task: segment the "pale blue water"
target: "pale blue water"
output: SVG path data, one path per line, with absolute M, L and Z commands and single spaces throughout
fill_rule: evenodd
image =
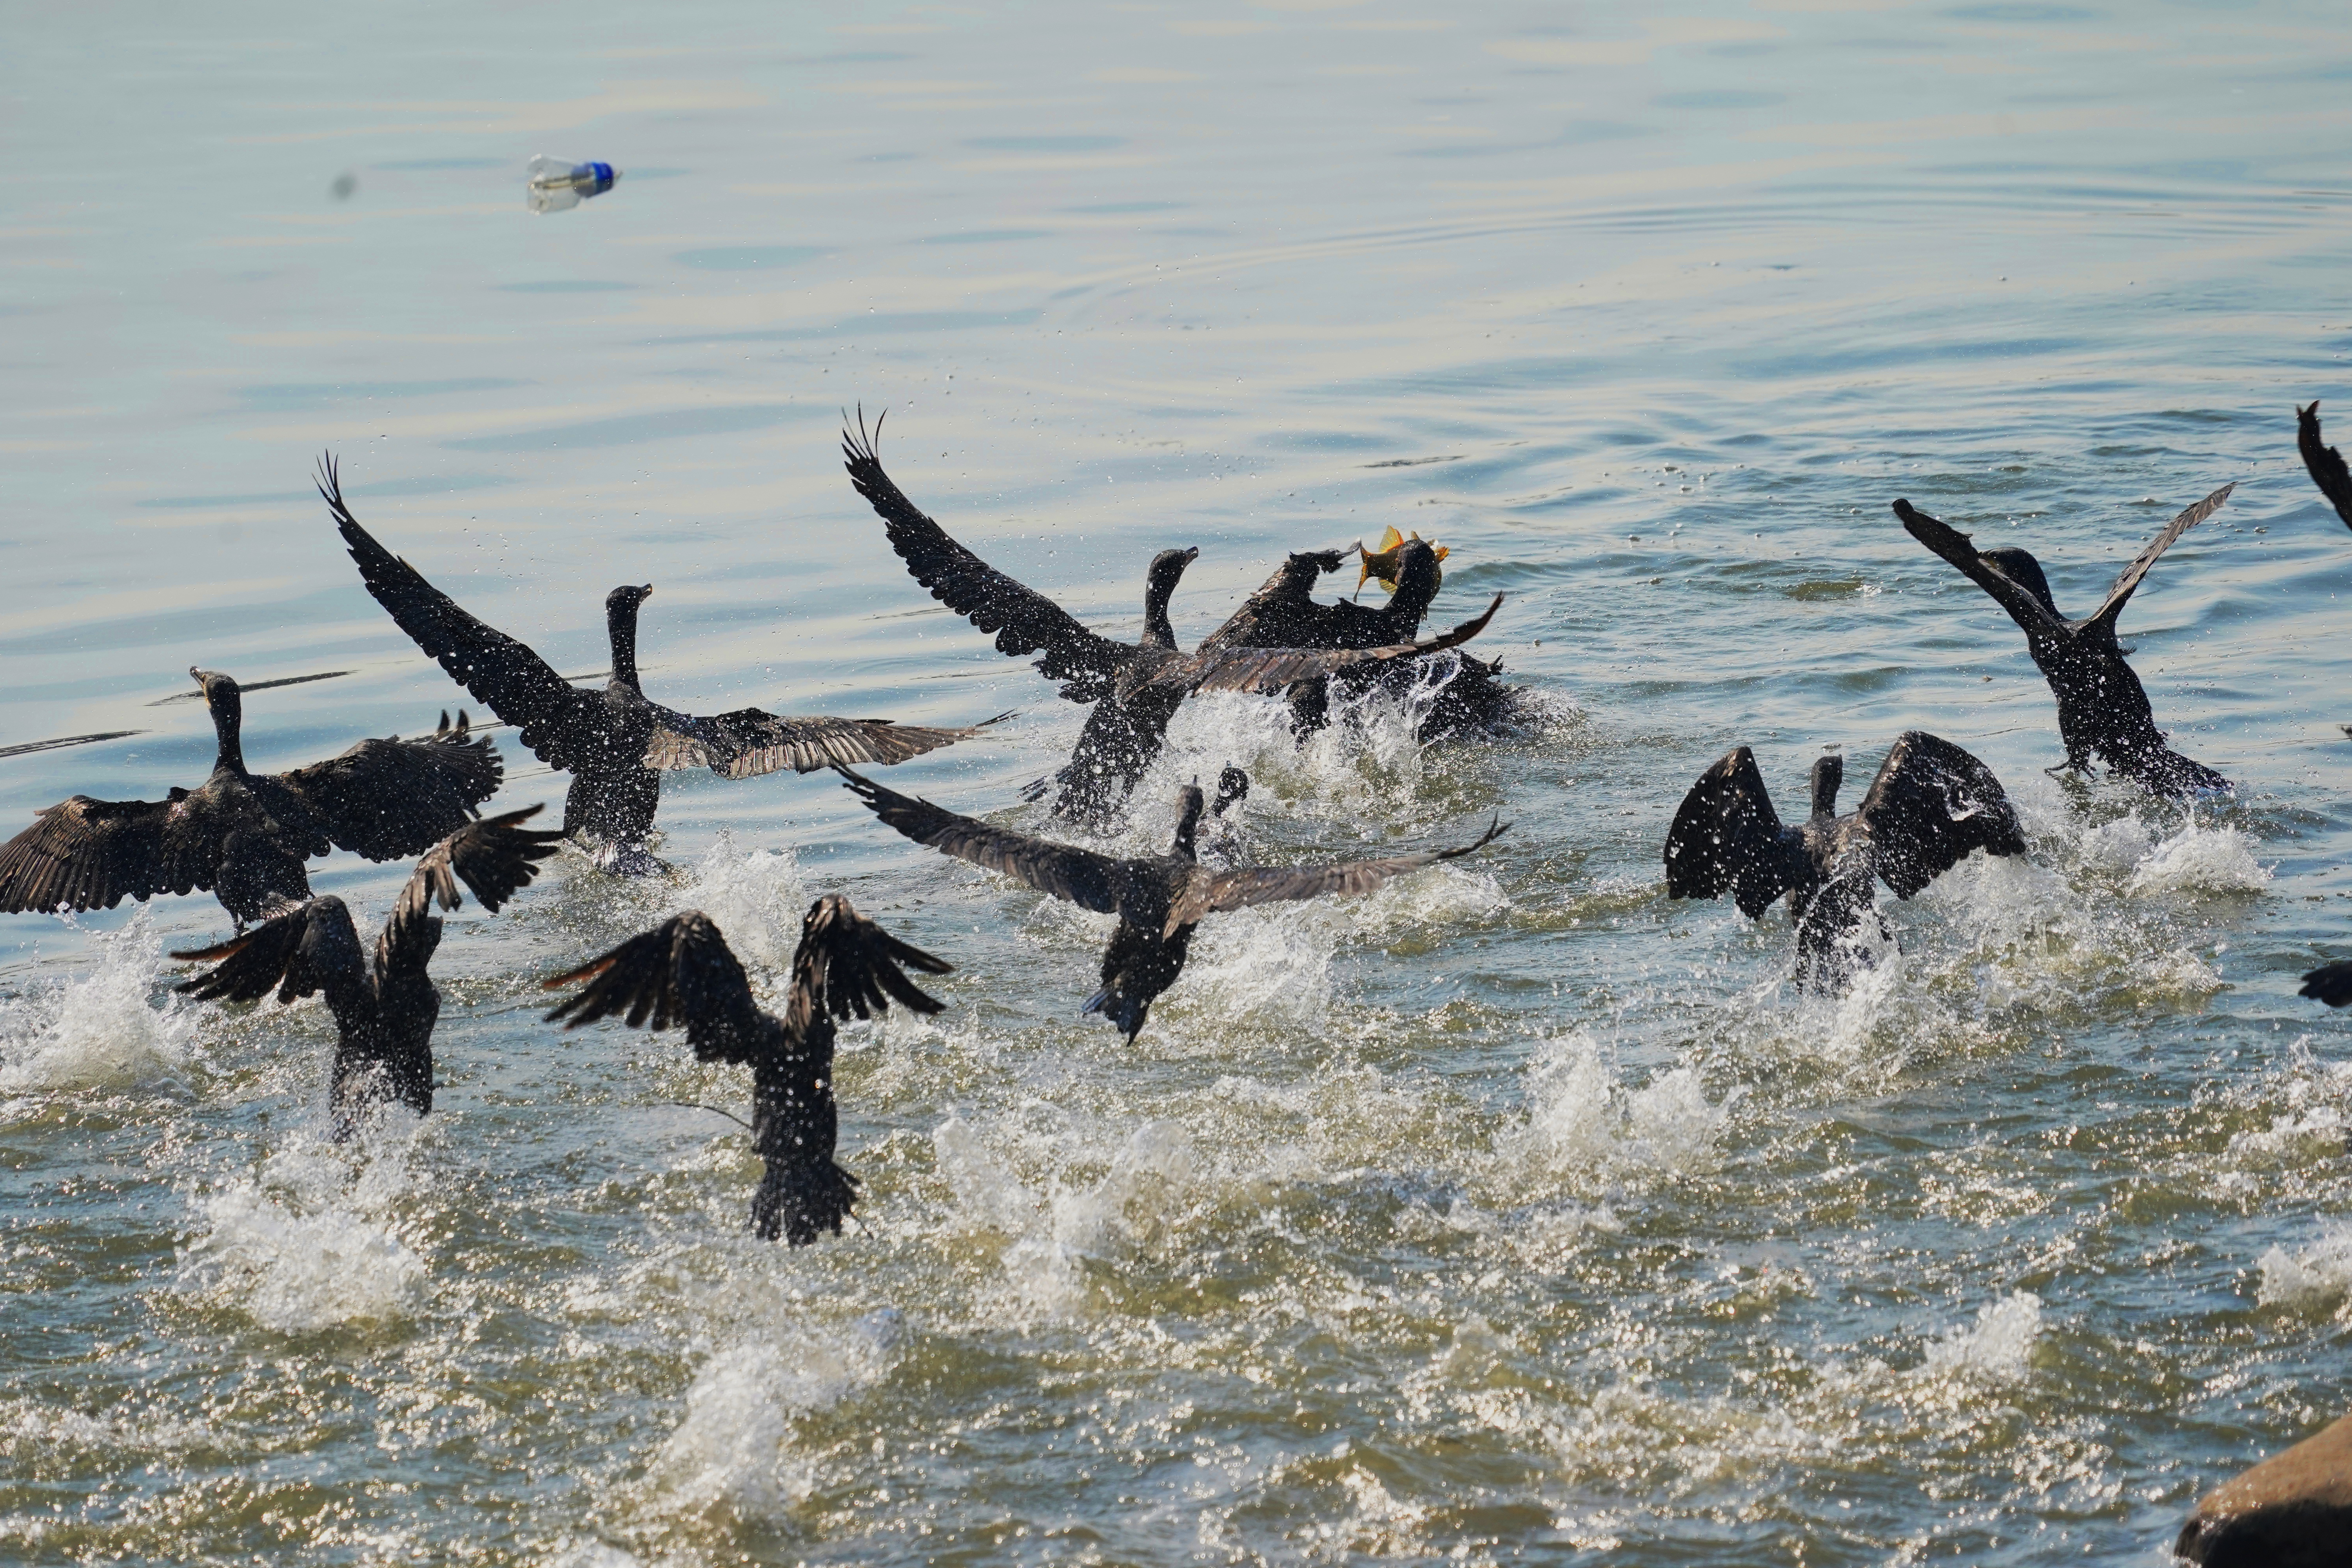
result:
M 1175 619 L 1201 637 L 1289 549 L 1414 528 L 1454 547 L 1440 622 L 1511 595 L 1487 639 L 1546 715 L 1519 741 L 1421 754 L 1394 713 L 1298 754 L 1260 703 L 1190 712 L 1122 842 L 1159 843 L 1172 785 L 1233 757 L 1259 779 L 1229 852 L 1293 858 L 1517 825 L 1492 852 L 1363 900 L 1218 918 L 1135 1047 L 1084 1019 L 1100 924 L 889 838 L 822 779 L 684 780 L 663 807 L 674 882 L 615 889 L 569 860 L 500 918 L 460 917 L 442 950 L 441 1109 L 349 1152 L 323 1144 L 324 1012 L 186 1007 L 160 953 L 226 932 L 213 902 L 0 921 L 0 1558 L 349 1563 L 1481 1561 L 2155 1563 L 2199 1491 L 2345 1409 L 2352 1261 L 2347 1024 L 2293 994 L 2301 970 L 2352 950 L 2342 627 L 2352 543 L 2299 470 L 2291 405 L 2315 396 L 2352 437 L 2346 268 L 2352 26 L 2332 6 L 1795 5 L 1657 14 L 1376 4 L 1271 7 L 410 9 L 369 16 L 287 5 L 28 12 L 0 64 L 0 542 L 9 595 L 0 746 L 112 729 L 136 737 L 0 760 L 0 811 L 199 783 L 212 750 L 190 663 L 256 679 L 351 670 L 248 699 L 254 763 L 300 764 L 463 700 L 363 594 L 305 474 L 331 447 L 359 517 L 473 610 L 579 674 L 603 668 L 602 594 L 646 580 L 648 687 L 673 704 L 1019 721 L 893 777 L 958 809 L 1000 812 L 1066 752 L 1081 714 L 911 584 L 838 467 L 840 410 L 889 408 L 885 462 L 957 536 L 1111 632 L 1131 635 L 1150 552 L 1200 544 Z M 747 1086 L 663 1037 L 542 1027 L 535 981 L 683 905 L 709 909 L 772 986 L 808 897 L 834 889 L 957 964 L 940 1020 L 851 1030 L 841 1060 L 844 1161 L 868 1183 L 864 1232 L 793 1254 L 741 1232 L 756 1166 L 729 1123 L 665 1100 L 741 1104 Z M 1664 899 L 1664 826 L 1700 768 L 1747 742 L 1786 810 L 1822 745 L 1845 745 L 1853 785 L 1915 725 L 1981 753 L 2026 812 L 2032 863 L 1968 866 L 1893 915 L 1905 949 L 1841 1004 L 1790 994 L 1787 923 Z M 2158 566 L 2123 623 L 2162 723 L 2242 790 L 2191 817 L 2114 786 L 2062 787 L 2053 707 L 2007 617 L 1894 523 L 1892 497 L 2042 555 L 2063 605 L 2083 607 L 2172 510 L 2233 479 L 2231 503 Z M 520 171 L 535 152 L 614 162 L 621 184 L 571 214 L 528 216 Z M 335 857 L 313 879 L 380 917 L 406 869 Z M 509 805 L 561 796 L 506 731 Z

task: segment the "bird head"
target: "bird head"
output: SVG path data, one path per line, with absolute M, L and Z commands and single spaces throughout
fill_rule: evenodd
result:
M 1450 552 L 1449 548 L 1422 542 L 1417 531 L 1406 538 L 1391 526 L 1385 531 L 1378 551 L 1359 549 L 1361 556 L 1357 591 L 1359 595 L 1366 581 L 1377 581 L 1391 595 L 1407 587 L 1423 595 L 1423 606 L 1433 596 L 1443 574 L 1438 565 Z
M 608 594 L 606 601 L 608 615 L 634 613 L 653 592 L 653 584 L 622 585 L 614 588 Z
M 1817 759 L 1811 772 L 1811 814 L 1817 817 L 1835 816 L 1837 797 L 1842 787 L 1843 766 L 1842 753 L 1831 752 Z
M 1232 806 L 1246 797 L 1250 788 L 1250 781 L 1245 772 L 1236 765 L 1227 763 L 1221 771 L 1215 797 L 1210 815 L 1221 817 Z
M 2051 590 L 2042 569 L 2034 555 L 2021 548 L 2002 548 L 1979 552 L 1981 559 L 1992 564 L 2011 581 L 2029 592 L 2054 615 L 2058 614 Z

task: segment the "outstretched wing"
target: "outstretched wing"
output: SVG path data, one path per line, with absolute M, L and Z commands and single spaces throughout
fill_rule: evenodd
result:
M 2086 618 L 2085 624 L 2115 621 L 2148 570 L 2162 554 L 2188 531 L 2207 519 L 2221 507 L 2234 489 L 2234 483 L 2226 485 L 2181 512 L 2149 542 L 2119 575 L 2097 610 Z
M 2352 473 L 2337 448 L 2323 445 L 2320 422 L 2316 411 L 2319 405 L 2316 399 L 2306 407 L 2298 407 L 2298 447 L 2309 475 L 2347 527 L 2352 527 Z
M 1484 834 L 1468 845 L 1399 857 L 1297 868 L 1244 868 L 1218 872 L 1197 868 L 1171 907 L 1162 932 L 1163 940 L 1172 938 L 1181 928 L 1200 921 L 1206 914 L 1270 902 L 1301 900 L 1329 895 L 1357 895 L 1370 892 L 1392 879 L 1438 862 L 1467 856 L 1493 841 L 1510 827 L 1496 819 Z
M 901 795 L 843 768 L 844 784 L 886 824 L 918 843 L 1012 877 L 1038 890 L 1098 913 L 1120 913 L 1130 878 L 1128 863 L 1080 847 L 1033 837 L 949 812 L 928 802 Z
M 34 824 L 0 847 L 0 911 L 110 909 L 126 896 L 142 900 L 161 892 L 178 894 L 215 888 L 230 833 L 265 825 L 268 819 L 249 795 L 174 791 L 169 801 L 102 801 L 79 795 L 37 814 Z
M 841 763 L 894 764 L 969 737 L 1013 715 L 1006 712 L 975 726 L 947 728 L 900 725 L 890 720 L 856 720 L 820 716 L 780 716 L 754 708 L 703 718 L 656 707 L 656 726 L 643 760 L 647 769 L 672 770 L 707 766 L 724 778 L 740 779 L 790 769 L 802 773 Z
M 1718 898 L 1731 890 L 1742 915 L 1758 919 L 1801 878 L 1802 851 L 1796 836 L 1782 826 L 1758 770 L 1751 749 L 1743 744 L 1709 767 L 1688 792 L 1669 829 L 1664 858 L 1670 898 Z
M 1891 504 L 1905 528 L 1917 541 L 1961 572 L 1996 600 L 2029 636 L 2063 640 L 2071 631 L 2069 624 L 2027 588 L 2019 584 L 1978 552 L 1969 536 L 1913 508 L 1906 500 L 1898 499 Z
M 538 863 L 555 852 L 563 834 L 553 830 L 530 830 L 519 826 L 543 809 L 536 805 L 472 823 L 436 843 L 424 855 L 400 895 L 379 936 L 374 953 L 377 975 L 423 972 L 437 942 L 438 922 L 430 913 L 435 903 L 452 911 L 463 902 L 458 885 L 461 879 L 486 910 L 494 912 L 537 876 Z
M 1201 647 L 1303 646 L 1308 642 L 1313 626 L 1328 607 L 1315 603 L 1311 592 L 1322 575 L 1339 569 L 1348 551 L 1296 552 L 1219 627 L 1202 642 Z
M 575 770 L 593 749 L 603 709 L 599 699 L 569 684 L 530 647 L 478 620 L 373 538 L 357 522 L 341 495 L 335 458 L 327 456 L 317 481 L 370 593 L 421 649 L 502 720 L 519 726 L 522 743 L 552 768 Z
M 805 1039 L 810 1024 L 825 1012 L 836 1018 L 866 1018 L 886 1013 L 891 998 L 917 1013 L 930 1015 L 943 1011 L 945 1004 L 921 991 L 906 975 L 903 965 L 934 975 L 951 972 L 952 965 L 889 935 L 877 923 L 859 914 L 846 898 L 830 894 L 814 901 L 804 918 L 803 933 L 795 953 L 785 1026 L 795 1039 Z
M 2027 848 L 2015 811 L 1996 776 L 1980 760 L 1951 742 L 1916 730 L 1899 735 L 1855 815 L 1872 845 L 1874 869 L 1902 898 L 1908 899 L 1979 847 L 1995 856 L 2022 855 Z
M 430 737 L 363 740 L 332 759 L 275 776 L 275 781 L 310 806 L 333 844 L 379 862 L 417 853 L 477 816 L 475 806 L 497 792 L 503 767 L 490 738 L 470 738 L 467 717 L 461 711 L 454 728 L 444 712 L 439 729 Z
M 1132 647 L 1106 638 L 1086 627 L 1055 603 L 992 567 L 955 541 L 909 500 L 883 469 L 861 420 L 856 434 L 845 429 L 843 439 L 846 468 L 854 485 L 884 521 L 888 539 L 917 581 L 981 630 L 994 634 L 998 651 L 1015 658 L 1044 651 L 1035 667 L 1050 679 L 1066 683 L 1063 695 L 1076 701 L 1092 702 L 1108 694 L 1112 679 L 1135 651 Z
M 367 981 L 364 961 L 350 913 L 341 899 L 329 895 L 314 899 L 259 924 L 226 942 L 199 950 L 172 952 L 173 959 L 215 963 L 216 968 L 175 985 L 174 990 L 200 1000 L 253 1001 L 276 989 L 281 1005 L 324 990 L 339 1019 L 347 1009 L 366 1000 Z
M 572 1029 L 611 1015 L 624 1015 L 627 1026 L 663 1029 L 683 1024 L 698 1060 L 750 1063 L 775 1048 L 782 1037 L 775 1022 L 757 1007 L 746 974 L 715 923 L 699 910 L 688 910 L 625 942 L 585 965 L 542 983 L 547 990 L 586 982 L 584 988 L 544 1016 Z
M 1416 642 L 1359 649 L 1265 648 L 1235 647 L 1204 650 L 1171 663 L 1169 678 L 1185 679 L 1192 690 L 1276 693 L 1294 682 L 1399 659 L 1419 657 L 1459 647 L 1475 637 L 1491 621 L 1505 598 L 1498 593 L 1483 614 L 1439 637 Z

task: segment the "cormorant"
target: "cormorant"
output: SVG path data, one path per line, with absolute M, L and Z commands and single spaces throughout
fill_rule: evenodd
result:
M 1192 784 L 1177 792 L 1178 823 L 1169 853 L 1147 858 L 1122 858 L 1001 828 L 891 791 L 843 768 L 844 782 L 882 821 L 918 843 L 1001 873 L 1089 910 L 1120 917 L 1102 961 L 1101 988 L 1082 1005 L 1081 1014 L 1102 1013 L 1132 1042 L 1146 1021 L 1149 1005 L 1178 978 L 1196 924 L 1209 913 L 1270 902 L 1370 892 L 1393 877 L 1475 852 L 1507 829 L 1498 821 L 1470 845 L 1387 858 L 1298 867 L 1250 867 L 1217 872 L 1196 862 L 1195 834 L 1205 807 L 1202 791 Z
M 1360 543 L 1348 549 L 1294 552 L 1238 610 L 1201 645 L 1203 650 L 1239 646 L 1360 648 L 1412 641 L 1442 582 L 1442 551 L 1414 536 L 1374 555 Z M 1503 666 L 1462 653 L 1459 668 L 1420 722 L 1420 739 L 1425 742 L 1465 730 L 1492 730 L 1509 719 L 1512 691 L 1496 680 Z M 1376 682 L 1412 679 L 1412 672 L 1391 666 L 1372 672 L 1349 672 L 1296 683 L 1285 693 L 1293 711 L 1294 728 L 1302 735 L 1327 724 L 1330 688 L 1336 684 L 1345 692 Z M 1381 565 L 1395 589 L 1385 604 L 1372 607 L 1350 601 L 1318 602 L 1312 594 L 1320 576 L 1339 570 L 1350 552 Z
M 249 773 L 241 752 L 241 689 L 228 675 L 192 668 L 216 730 L 216 762 L 207 781 L 194 791 L 174 787 L 164 801 L 101 801 L 79 795 L 37 814 L 37 823 L 0 847 L 0 911 L 110 909 L 126 896 L 143 900 L 159 892 L 214 891 L 239 927 L 311 897 L 304 862 L 339 846 L 376 862 L 413 856 L 478 815 L 474 808 L 496 792 L 503 769 L 491 740 L 471 738 L 462 710 L 453 731 L 446 712 L 433 736 L 364 740 L 332 759 L 277 775 Z
M 2309 475 L 2347 527 L 2352 527 L 2352 474 L 2338 449 L 2323 444 L 2317 410 L 2319 404 L 2315 398 L 2308 406 L 2298 406 L 2298 447 Z
M 750 1065 L 753 1070 L 752 1147 L 766 1165 L 751 1210 L 753 1229 L 762 1237 L 804 1246 L 824 1232 L 838 1233 L 852 1209 L 859 1181 L 835 1163 L 838 1123 L 832 1078 L 836 1019 L 884 1014 L 891 998 L 919 1014 L 938 1014 L 945 1005 L 915 987 L 900 965 L 931 974 L 949 973 L 952 965 L 892 937 L 836 894 L 812 903 L 793 960 L 792 984 L 782 1020 L 755 1005 L 748 978 L 715 923 L 700 911 L 685 911 L 574 971 L 543 983 L 550 990 L 585 981 L 587 987 L 546 1015 L 572 1028 L 622 1012 L 628 1026 L 663 1029 L 683 1022 L 697 1059 Z
M 1906 900 L 1980 847 L 1995 857 L 2021 854 L 2027 848 L 2013 809 L 1996 776 L 1974 755 L 1932 734 L 1915 731 L 1899 735 L 1857 810 L 1842 817 L 1835 813 L 1843 759 L 1826 754 L 1812 764 L 1811 816 L 1798 827 L 1781 824 L 1748 747 L 1739 746 L 1704 772 L 1686 796 L 1671 825 L 1664 856 L 1670 898 L 1716 898 L 1731 890 L 1742 915 L 1757 920 L 1785 894 L 1798 934 L 1800 984 L 1824 989 L 1842 982 L 1851 966 L 1853 932 L 1875 915 L 1874 881 L 1882 879 Z
M 537 875 L 535 862 L 553 853 L 562 835 L 519 826 L 543 808 L 537 805 L 471 824 L 438 842 L 422 858 L 384 922 L 369 963 L 344 900 L 331 894 L 312 899 L 220 945 L 171 954 L 174 959 L 217 963 L 216 967 L 173 988 L 200 1000 L 253 1001 L 276 988 L 280 1005 L 323 991 L 339 1029 L 330 1090 L 338 1137 L 347 1136 L 364 1108 L 382 1100 L 397 1100 L 419 1115 L 430 1114 L 435 1086 L 431 1039 L 441 1003 L 427 969 L 442 934 L 442 920 L 431 911 L 436 900 L 445 910 L 460 907 L 459 879 L 492 913 Z
M 661 770 L 707 766 L 725 778 L 739 779 L 787 768 L 804 773 L 839 762 L 895 763 L 971 735 L 978 727 L 949 729 L 896 725 L 892 721 L 786 716 L 749 708 L 703 719 L 650 702 L 642 693 L 635 656 L 637 615 L 652 585 L 617 586 L 604 601 L 614 668 L 602 694 L 573 687 L 528 647 L 476 619 L 362 530 L 341 497 L 337 468 L 330 456 L 317 481 L 369 591 L 420 647 L 501 719 L 519 727 L 522 743 L 553 769 L 573 774 L 566 797 L 563 833 L 601 840 L 597 864 L 609 870 L 646 871 L 658 866 L 644 849 L 657 811 Z
M 1043 652 L 1034 668 L 1061 685 L 1065 699 L 1094 705 L 1070 761 L 1055 776 L 1061 787 L 1053 809 L 1058 816 L 1097 821 L 1115 814 L 1158 752 L 1168 724 L 1185 697 L 1203 689 L 1276 694 L 1300 680 L 1451 648 L 1478 635 L 1503 600 L 1499 593 L 1483 616 L 1438 638 L 1348 650 L 1228 644 L 1187 654 L 1178 651 L 1167 605 L 1178 581 L 1198 550 L 1164 550 L 1154 558 L 1147 580 L 1143 636 L 1132 645 L 1095 634 L 1048 598 L 987 565 L 913 505 L 884 471 L 861 422 L 856 433 L 844 429 L 844 451 L 852 482 L 882 519 L 890 542 L 918 582 L 982 631 L 994 633 L 997 649 L 1014 658 Z
M 2352 961 L 2340 961 L 2322 966 L 2305 974 L 2299 995 L 2319 1000 L 2332 1007 L 2340 1008 L 2352 1004 Z
M 2088 773 L 2095 752 L 2116 773 L 2136 779 L 2153 792 L 2176 796 L 2234 787 L 2221 774 L 2168 748 L 2165 732 L 2156 729 L 2148 699 L 2116 639 L 2116 624 L 2136 588 L 2158 557 L 2185 532 L 2220 509 L 2235 486 L 2226 485 L 2177 516 L 2124 568 L 2097 610 L 2085 619 L 2069 620 L 2057 611 L 2042 569 L 2032 555 L 2021 548 L 1978 552 L 1969 537 L 1897 499 L 1892 508 L 1912 536 L 1968 576 L 1999 603 L 2027 635 L 2030 653 L 2055 695 L 2067 768 Z

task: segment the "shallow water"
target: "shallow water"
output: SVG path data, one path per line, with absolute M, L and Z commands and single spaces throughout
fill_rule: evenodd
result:
M 673 5 L 654 20 L 417 5 L 396 24 L 291 6 L 42 14 L 11 35 L 0 194 L 8 745 L 113 730 L 139 735 L 0 760 L 6 811 L 199 782 L 212 744 L 186 665 L 260 679 L 349 670 L 248 700 L 247 754 L 278 767 L 430 722 L 461 697 L 365 597 L 304 475 L 331 447 L 359 517 L 478 614 L 579 673 L 601 669 L 600 595 L 647 579 L 647 681 L 669 702 L 1017 721 L 893 777 L 954 807 L 1000 812 L 1065 752 L 1081 715 L 910 583 L 838 469 L 839 409 L 890 410 L 883 458 L 909 493 L 993 562 L 1125 635 L 1152 550 L 1199 543 L 1175 618 L 1200 637 L 1288 550 L 1412 527 L 1454 548 L 1439 622 L 1511 594 L 1486 643 L 1537 696 L 1518 739 L 1423 752 L 1394 710 L 1296 752 L 1267 705 L 1227 699 L 1189 710 L 1119 843 L 1159 845 L 1173 785 L 1235 759 L 1259 784 L 1220 853 L 1279 858 L 1465 836 L 1498 811 L 1517 826 L 1493 850 L 1362 900 L 1219 917 L 1134 1047 L 1078 1016 L 1105 923 L 903 846 L 820 779 L 677 782 L 662 815 L 675 881 L 615 888 L 567 859 L 502 917 L 458 917 L 441 952 L 440 1110 L 342 1150 L 324 1142 L 324 1010 L 184 1006 L 161 953 L 226 931 L 210 901 L 0 922 L 0 1556 L 350 1563 L 1174 1562 L 1598 1556 L 1629 1563 L 2155 1561 L 2200 1489 L 2345 1408 L 2352 1310 L 2352 1026 L 2293 995 L 2313 957 L 2352 952 L 2340 613 L 2352 545 L 2299 470 L 2291 403 L 2352 416 L 2343 305 L 2352 34 L 2335 7 L 1786 5 L 1659 15 L 1309 2 L 1297 6 L 877 11 Z M 792 1253 L 742 1233 L 756 1163 L 719 1117 L 748 1088 L 665 1037 L 542 1027 L 535 981 L 682 906 L 709 910 L 772 990 L 810 896 L 834 888 L 956 965 L 940 1018 L 852 1027 L 840 1060 L 844 1161 L 868 1184 L 857 1233 Z M 1664 899 L 1659 846 L 1688 780 L 1742 742 L 1789 808 L 1819 747 L 1844 745 L 1854 785 L 1909 726 L 1978 751 L 2021 800 L 2031 861 L 1969 865 L 1891 914 L 1902 945 L 1841 1000 L 1794 995 L 1787 924 Z M 2162 723 L 2242 789 L 2193 813 L 2053 780 L 2054 712 L 2006 617 L 1895 525 L 1893 496 L 2042 554 L 2062 604 L 2083 606 L 2172 510 L 2233 479 L 2231 502 L 2158 565 L 2123 623 Z M 617 163 L 621 185 L 569 215 L 527 216 L 519 171 L 537 151 Z M 380 919 L 405 870 L 336 856 L 313 879 Z M 506 731 L 509 803 L 560 798 Z

